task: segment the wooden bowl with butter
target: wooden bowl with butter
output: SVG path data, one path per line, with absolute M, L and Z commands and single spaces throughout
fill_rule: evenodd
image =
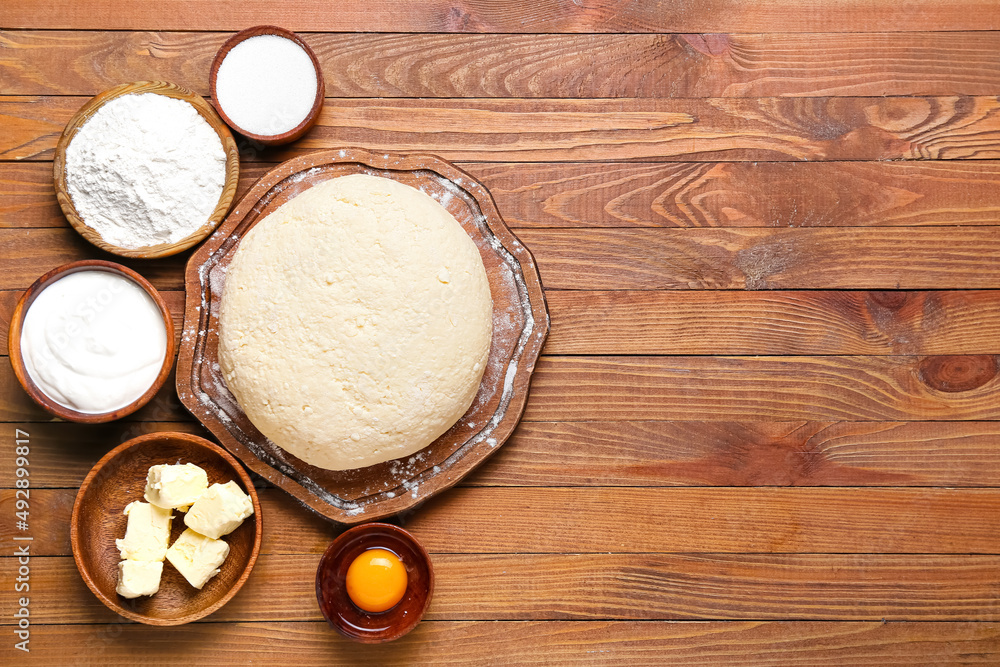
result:
M 123 617 L 149 625 L 165 626 L 185 624 L 205 617 L 223 606 L 241 589 L 253 568 L 261 545 L 262 523 L 259 499 L 247 473 L 233 457 L 217 445 L 193 435 L 177 432 L 159 432 L 134 438 L 111 450 L 88 473 L 75 500 L 71 521 L 71 545 L 75 562 L 85 583 L 103 604 Z M 229 553 L 219 568 L 220 572 L 208 580 L 200 590 L 193 587 L 171 563 L 164 562 L 158 593 L 129 599 L 117 594 L 120 556 L 115 540 L 125 537 L 127 518 L 123 511 L 130 502 L 143 500 L 148 470 L 152 465 L 192 463 L 206 471 L 209 485 L 233 480 L 252 500 L 253 514 L 233 531 L 221 538 L 229 545 Z M 185 530 L 184 514 L 174 509 L 169 544 L 173 543 Z

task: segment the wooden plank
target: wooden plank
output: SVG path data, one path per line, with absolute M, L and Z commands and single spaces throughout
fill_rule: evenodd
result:
M 542 357 L 537 365 L 524 418 L 528 421 L 628 421 L 632 420 L 783 421 L 813 420 L 914 421 L 994 420 L 1000 415 L 999 387 L 995 381 L 998 360 L 990 354 L 922 357 L 900 356 L 869 357 Z M 0 364 L 0 422 L 51 421 L 51 417 L 29 399 L 6 364 Z M 187 415 L 175 395 L 173 374 L 150 403 L 126 420 L 184 421 Z
M 243 154 L 246 160 L 279 161 L 319 149 L 363 146 L 373 151 L 427 151 L 455 161 L 585 161 L 589 160 L 708 161 L 892 160 L 901 159 L 1000 159 L 1000 101 L 995 96 L 963 97 L 860 97 L 644 100 L 404 99 L 328 99 L 317 123 L 303 139 L 285 147 Z M 86 97 L 0 97 L 0 123 L 8 130 L 0 138 L 0 160 L 49 160 L 62 129 Z
M 734 291 L 548 291 L 547 298 L 552 327 L 544 351 L 550 355 L 577 354 L 769 355 L 1000 354 L 1000 290 L 907 292 L 777 291 L 738 292 Z
M 184 289 L 184 268 L 190 251 L 162 259 L 130 259 L 108 253 L 89 243 L 71 227 L 57 228 L 28 228 L 0 229 L 0 245 L 4 252 L 4 265 L 0 274 L 0 290 L 24 290 L 40 276 L 46 272 L 63 264 L 82 259 L 102 259 L 119 263 L 134 269 L 153 284 L 158 290 L 175 291 Z
M 747 620 L 869 620 L 998 621 L 1000 610 L 995 603 L 1000 556 L 901 556 L 689 554 L 679 555 L 641 554 L 546 554 L 518 555 L 434 554 L 432 560 L 435 571 L 435 594 L 425 619 L 429 621 L 483 620 L 687 620 L 710 619 Z M 302 574 L 316 571 L 320 555 L 261 555 L 248 582 L 235 599 L 210 617 L 211 622 L 292 621 L 322 621 L 313 578 Z M 37 558 L 31 562 L 32 624 L 115 622 L 118 616 L 106 608 L 84 584 L 71 557 Z M 14 624 L 15 596 L 9 596 L 2 606 L 2 625 Z M 0 572 L 14 580 L 17 562 L 13 557 L 0 559 Z
M 516 97 L 520 98 L 745 97 L 840 95 L 991 95 L 1000 87 L 1000 69 L 994 55 L 1000 48 L 1000 34 L 994 32 L 908 33 L 675 35 L 641 34 L 524 35 L 418 34 L 312 34 L 305 37 L 321 63 L 328 97 Z M 17 95 L 92 95 L 127 80 L 167 80 L 208 96 L 208 74 L 215 54 L 231 33 L 199 32 L 117 32 L 0 30 L 0 43 L 5 49 L 5 93 Z
M 1000 329 L 1000 290 L 897 292 L 764 291 L 743 293 L 730 291 L 672 292 L 613 290 L 601 292 L 579 291 L 550 291 L 547 296 L 552 328 L 544 350 L 549 355 L 583 354 L 588 355 L 797 355 L 1000 354 L 1000 342 L 994 332 Z M 5 352 L 10 317 L 22 291 L 0 291 L 0 352 Z M 172 314 L 177 344 L 183 325 L 184 292 L 175 291 L 160 292 Z
M 999 365 L 994 355 L 968 356 L 940 357 L 658 357 L 541 357 L 536 369 L 524 418 L 528 421 L 661 420 L 757 421 L 840 420 L 870 421 L 893 420 L 991 420 L 1000 418 L 1000 384 L 995 379 Z
M 646 422 L 523 422 L 503 448 L 461 484 L 465 486 L 821 486 L 971 487 L 1000 486 L 1000 458 L 995 456 L 1000 424 L 993 422 Z M 110 448 L 136 435 L 158 431 L 183 431 L 211 438 L 199 424 L 188 422 L 122 422 L 84 427 L 67 423 L 16 424 L 28 434 L 33 488 L 78 488 L 87 472 Z M 0 488 L 14 488 L 14 458 L 0 459 Z
M 877 32 L 983 30 L 1000 30 L 1000 13 L 993 0 L 957 0 L 945 3 L 928 0 L 916 0 L 903 4 L 886 0 L 848 0 L 819 4 L 812 0 L 780 0 L 750 7 L 738 0 L 707 0 L 694 4 L 623 3 L 616 0 L 592 0 L 578 4 L 549 0 L 526 3 L 497 3 L 490 0 L 368 0 L 344 0 L 333 13 L 314 0 L 288 0 L 281 5 L 281 25 L 296 31 L 359 32 L 452 32 L 529 33 L 662 32 Z M 127 0 L 92 0 L 83 6 L 70 0 L 8 0 L 0 14 L 0 26 L 10 28 L 137 30 L 234 30 L 275 21 L 275 7 L 267 0 L 218 1 L 214 0 L 180 0 L 136 6 Z
M 7 422 L 29 423 L 36 422 L 50 422 L 57 419 L 36 404 L 24 391 L 18 382 L 6 357 L 0 357 L 0 423 Z M 141 409 L 123 419 L 122 423 L 146 421 L 185 421 L 191 418 L 177 397 L 175 386 L 175 370 L 172 370 L 160 391 Z M 81 425 L 81 429 L 89 428 Z
M 821 162 L 745 162 L 654 164 L 522 163 L 474 164 L 462 165 L 487 185 L 507 223 L 515 227 L 835 227 L 966 225 L 994 225 L 1000 217 L 1000 164 L 990 161 L 940 161 L 903 163 Z
M 472 485 L 552 486 L 716 486 L 1000 486 L 1000 459 L 995 455 L 1000 426 L 994 422 L 893 423 L 889 422 L 591 422 L 575 423 L 523 422 L 508 443 L 465 483 Z M 44 458 L 46 480 L 53 474 Z
M 1000 287 L 1000 227 L 978 227 L 946 228 L 700 229 L 616 229 L 612 230 L 524 229 L 517 233 L 536 258 L 545 288 L 587 290 L 710 289 L 905 289 L 994 289 Z
M 10 425 L 28 434 L 22 438 L 29 448 L 31 479 L 31 488 L 65 488 L 78 489 L 86 475 L 102 456 L 118 445 L 134 437 L 148 433 L 167 431 L 180 431 L 215 440 L 202 426 L 189 417 L 189 421 L 160 422 L 154 421 L 127 421 L 119 420 L 105 424 L 83 425 L 59 421 Z M 15 458 L 7 457 L 0 460 L 0 487 L 15 488 Z
M 5 355 L 8 351 L 8 342 L 10 319 L 18 301 L 23 294 L 23 290 L 12 290 L 4 291 L 0 290 L 0 354 Z
M 1000 217 L 1000 163 L 989 161 L 940 161 L 903 163 L 815 162 L 788 163 L 765 162 L 642 164 L 538 163 L 458 163 L 459 167 L 481 180 L 489 189 L 507 223 L 513 227 L 875 227 L 962 225 L 995 225 Z M 0 162 L 0 227 L 68 227 L 55 199 L 50 163 Z M 237 200 L 273 163 L 242 162 Z
M 994 420 L 1000 418 L 1000 383 L 996 383 L 997 359 L 991 355 L 957 355 L 953 356 L 751 357 L 542 357 L 536 368 L 524 417 L 525 421 L 627 421 L 650 420 L 760 421 L 925 421 Z M 0 422 L 39 422 L 53 419 L 23 392 L 8 364 L 0 362 Z M 149 404 L 125 419 L 129 421 L 185 421 L 188 415 L 176 397 L 173 374 Z
M 52 163 L 0 163 L 0 227 L 41 227 L 68 226 L 55 198 Z
M 19 228 L 70 227 L 56 200 L 53 181 L 52 164 L 46 162 L 28 163 L 0 162 L 0 228 Z M 234 203 L 238 201 L 267 170 L 273 167 L 273 163 L 245 163 L 240 164 L 240 176 Z
M 293 662 L 297 665 L 340 665 L 351 667 L 361 664 L 409 667 L 416 660 L 436 665 L 544 663 L 555 666 L 624 664 L 640 666 L 691 665 L 743 667 L 748 664 L 829 667 L 848 665 L 880 667 L 890 664 L 936 667 L 943 664 L 991 665 L 1000 660 L 1000 623 L 877 622 L 740 622 L 530 621 L 466 622 L 425 621 L 403 639 L 384 644 L 364 645 L 344 639 L 323 622 L 201 623 L 151 629 L 122 620 L 107 625 L 41 625 L 32 627 L 32 664 L 65 666 L 67 645 L 100 657 L 102 665 L 132 667 L 138 654 L 151 663 L 226 664 L 249 649 L 261 663 Z
M 1000 287 L 1000 227 L 919 228 L 705 229 L 521 229 L 517 234 L 535 256 L 545 289 L 553 290 L 858 289 L 864 290 L 993 289 Z M 183 290 L 183 269 L 188 253 L 157 260 L 130 260 L 99 251 L 70 228 L 0 228 L 0 245 L 9 257 L 0 278 L 0 290 L 24 290 L 41 274 L 64 263 L 85 258 L 103 258 L 130 266 L 161 290 Z
M 419 510 L 404 513 L 397 518 L 432 553 L 701 553 L 1000 554 L 1000 489 L 760 488 L 598 488 L 461 487 L 428 500 Z M 340 529 L 311 513 L 278 488 L 259 489 L 265 527 L 261 554 L 321 554 Z M 16 534 L 33 536 L 32 553 L 37 556 L 70 555 L 69 520 L 76 489 L 31 489 L 30 530 Z M 0 490 L 0 510 L 13 516 L 14 489 Z M 14 522 L 0 524 L 0 544 L 13 544 Z

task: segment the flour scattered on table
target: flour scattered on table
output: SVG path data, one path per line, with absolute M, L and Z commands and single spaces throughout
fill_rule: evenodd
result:
M 80 218 L 110 244 L 130 249 L 177 242 L 192 234 L 207 222 L 218 203 L 224 188 L 226 176 L 226 155 L 221 140 L 215 131 L 189 102 L 157 94 L 146 93 L 121 96 L 102 106 L 77 132 L 66 150 L 66 176 L 67 188 Z

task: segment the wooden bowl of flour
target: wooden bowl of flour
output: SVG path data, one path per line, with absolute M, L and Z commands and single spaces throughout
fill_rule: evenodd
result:
M 105 91 L 92 98 L 73 116 L 66 126 L 58 142 L 54 158 L 54 176 L 56 197 L 63 212 L 73 228 L 90 243 L 106 251 L 120 256 L 138 258 L 158 258 L 177 254 L 199 243 L 215 230 L 227 213 L 235 196 L 239 175 L 239 150 L 228 127 L 211 106 L 201 96 L 168 82 L 140 81 L 120 85 Z M 101 107 L 115 99 L 129 94 L 153 93 L 188 102 L 214 130 L 221 141 L 226 156 L 225 183 L 217 204 L 211 214 L 198 229 L 176 242 L 164 243 L 137 248 L 126 248 L 111 243 L 104 239 L 101 234 L 83 220 L 75 207 L 67 186 L 66 151 L 76 135 Z

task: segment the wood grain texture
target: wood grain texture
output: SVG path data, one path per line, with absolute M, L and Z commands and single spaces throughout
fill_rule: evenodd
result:
M 663 7 L 654 3 L 637 3 L 620 0 L 589 0 L 575 4 L 546 0 L 525 4 L 496 3 L 489 0 L 346 0 L 332 13 L 315 0 L 289 0 L 280 7 L 281 25 L 296 31 L 361 32 L 444 32 L 539 33 L 764 31 L 769 32 L 832 32 L 948 30 L 1000 30 L 1000 12 L 992 0 L 958 0 L 946 3 L 918 0 L 901 5 L 887 0 L 845 0 L 832 4 L 818 4 L 813 0 L 781 0 L 753 7 L 737 0 L 709 0 L 697 3 L 683 2 Z M 224 1 L 187 0 L 137 7 L 125 0 L 93 0 L 83 7 L 69 0 L 9 0 L 0 16 L 0 26 L 11 28 L 55 28 L 121 30 L 234 30 L 275 21 L 275 8 L 267 0 Z
M 447 34 L 312 34 L 305 37 L 321 62 L 328 97 L 476 97 L 563 98 L 757 97 L 817 95 L 991 95 L 1000 87 L 1000 69 L 993 54 L 1000 49 L 1000 34 L 995 32 L 909 33 L 673 35 L 669 34 L 497 35 Z M 6 95 L 92 95 L 124 81 L 165 79 L 203 95 L 208 95 L 208 73 L 213 57 L 231 33 L 195 32 L 0 31 L 0 43 L 5 49 Z
M 758 488 L 632 488 L 610 487 L 560 488 L 462 487 L 432 498 L 415 512 L 402 514 L 398 519 L 432 553 L 682 553 L 953 554 L 1000 555 L 1000 489 Z M 341 529 L 309 512 L 281 490 L 267 487 L 258 491 L 266 525 L 260 554 L 321 554 Z M 33 550 L 35 556 L 70 555 L 68 522 L 76 489 L 33 489 L 31 495 Z M 0 490 L 0 511 L 13 515 L 14 489 Z M 2 543 L 12 544 L 13 523 L 0 524 Z
M 926 358 L 906 356 L 860 357 L 601 357 L 543 357 L 537 366 L 524 419 L 528 421 L 662 420 L 846 420 L 869 421 L 896 420 L 990 420 L 1000 418 L 1000 384 L 997 380 L 997 359 L 992 356 L 948 356 L 941 367 L 928 368 Z M 953 383 L 972 382 L 960 391 L 941 390 L 949 377 Z
M 523 422 L 502 450 L 460 484 L 470 486 L 817 486 L 971 487 L 1000 486 L 1000 460 L 994 455 L 1000 427 L 996 422 L 671 422 L 638 421 L 634 422 Z M 33 488 L 78 488 L 88 470 L 110 449 L 135 436 L 158 431 L 179 431 L 207 437 L 205 429 L 194 422 L 153 422 L 145 421 L 92 426 L 83 430 L 66 423 L 21 424 L 30 437 Z M 14 488 L 14 459 L 0 459 L 0 488 Z
M 998 597 L 1000 556 L 859 556 L 853 555 L 605 554 L 580 555 L 564 554 L 511 555 L 437 554 L 432 557 L 436 576 L 434 597 L 424 621 L 495 620 L 809 620 L 819 617 L 831 620 L 997 621 L 1000 616 Z M 322 621 L 313 582 L 302 574 L 315 571 L 320 558 L 310 555 L 261 556 L 250 579 L 233 601 L 204 620 L 213 622 Z M 34 623 L 111 623 L 118 619 L 85 588 L 70 557 L 38 558 L 32 571 Z M 10 602 L 1 608 L 5 625 L 10 625 L 15 610 Z M 12 569 L 16 559 L 0 559 L 0 571 Z
M 995 225 L 1000 215 L 1000 164 L 990 161 L 937 161 L 905 163 L 817 162 L 754 162 L 655 164 L 522 163 L 464 165 L 490 188 L 507 222 L 514 227 L 843 227 L 966 225 Z
M 0 350 L 5 356 L 8 352 L 8 341 L 10 321 L 17 304 L 23 294 L 23 290 L 10 290 L 6 291 L 0 291 Z
M 1000 328 L 1000 292 L 989 290 L 907 292 L 765 291 L 743 293 L 728 291 L 673 292 L 612 290 L 608 291 L 549 291 L 547 298 L 553 327 L 544 351 L 551 355 L 583 354 L 588 355 L 712 355 L 900 355 L 1000 354 L 1000 342 L 993 333 Z M 0 291 L 0 351 L 6 351 L 9 319 L 22 291 Z M 173 318 L 176 345 L 182 328 L 184 294 L 178 291 L 160 292 Z
M 417 660 L 436 665 L 497 664 L 531 664 L 543 657 L 549 666 L 604 665 L 608 664 L 709 666 L 759 664 L 797 666 L 806 663 L 820 667 L 907 665 L 936 667 L 942 664 L 992 665 L 1000 658 L 1000 624 L 985 622 L 768 622 L 500 621 L 496 623 L 427 621 L 396 643 L 369 646 L 352 643 L 333 632 L 325 622 L 272 622 L 260 623 L 198 623 L 151 633 L 136 625 L 113 623 L 101 626 L 54 625 L 36 629 L 37 635 L 59 640 L 32 645 L 32 663 L 48 665 L 66 665 L 65 646 L 79 647 L 108 666 L 133 666 L 137 653 L 152 662 L 226 663 L 252 645 L 255 659 L 268 663 L 293 661 L 297 665 L 377 665 L 409 667 Z
M 466 482 L 470 485 L 551 486 L 702 486 L 1000 486 L 1000 462 L 994 454 L 1000 426 L 992 422 L 690 422 L 589 422 L 576 423 L 524 422 L 507 445 Z
M 205 429 L 193 421 L 173 422 L 144 421 L 138 422 L 117 422 L 80 427 L 67 422 L 56 421 L 47 423 L 21 424 L 20 428 L 28 433 L 32 472 L 31 489 L 54 487 L 78 489 L 89 471 L 99 459 L 115 447 L 132 438 L 149 433 L 168 431 L 188 433 L 202 437 L 210 437 Z M 14 488 L 14 459 L 0 459 L 0 488 Z
M 549 291 L 547 297 L 553 327 L 544 351 L 551 355 L 580 354 L 769 355 L 1000 354 L 1000 290 L 979 290 L 910 292 L 902 291 L 670 291 Z
M 879 290 L 997 289 L 1000 285 L 1000 227 L 919 228 L 711 229 L 522 229 L 516 234 L 535 255 L 545 289 L 592 290 L 846 289 Z M 116 261 L 138 271 L 160 291 L 183 290 L 183 268 L 187 253 L 154 261 L 119 258 L 98 250 L 69 228 L 9 228 L 0 230 L 0 245 L 10 252 L 0 279 L 0 290 L 25 290 L 42 272 L 68 262 L 91 257 Z
M 106 450 L 139 433 L 169 430 L 204 434 L 168 390 L 132 420 L 90 427 L 54 422 L 27 400 L 0 358 L 0 421 L 31 433 L 32 661 L 41 664 L 167 662 L 313 664 L 939 665 L 1000 663 L 1000 383 L 1000 273 L 1000 101 L 1000 6 L 993 0 L 839 0 L 629 2 L 604 0 L 497 3 L 490 0 L 346 1 L 332 9 L 314 0 L 150 3 L 8 0 L 0 15 L 0 329 L 21 290 L 44 270 L 74 258 L 105 257 L 72 233 L 54 202 L 50 161 L 57 134 L 86 97 L 122 81 L 161 78 L 207 92 L 208 61 L 230 31 L 265 22 L 301 31 L 323 61 L 330 98 L 318 127 L 290 149 L 270 150 L 241 141 L 241 192 L 274 163 L 321 147 L 438 152 L 483 181 L 540 264 L 554 326 L 524 420 L 508 443 L 460 486 L 397 518 L 432 551 L 439 582 L 429 618 L 400 642 L 374 647 L 349 644 L 319 620 L 311 579 L 320 555 L 340 531 L 274 488 L 262 488 L 265 554 L 239 596 L 203 622 L 151 632 L 112 615 L 87 591 L 69 557 L 68 513 L 83 475 Z M 178 324 L 183 258 L 131 265 L 163 289 Z M 0 514 L 13 514 L 14 457 L 0 457 Z M 0 582 L 10 587 L 17 559 L 0 549 Z M 0 624 L 11 630 L 15 599 L 0 596 Z M 11 521 L 0 521 L 0 544 L 13 544 Z
M 991 355 L 961 355 L 942 357 L 885 356 L 817 357 L 542 357 L 536 369 L 524 421 L 664 420 L 751 421 L 844 420 L 870 421 L 893 420 L 994 420 L 1000 415 L 996 358 Z M 22 391 L 7 363 L 0 363 L 0 422 L 24 422 L 49 421 L 49 416 Z M 174 421 L 188 417 L 173 391 L 173 372 L 164 386 L 147 405 L 126 419 L 131 420 Z
M 8 359 L 0 356 L 0 423 L 8 422 L 25 423 L 52 421 L 53 417 L 34 402 L 18 383 Z M 188 419 L 189 415 L 177 397 L 175 387 L 175 371 L 171 370 L 163 386 L 144 407 L 124 418 L 123 422 L 156 421 L 182 421 Z
M 833 421 L 994 420 L 1000 418 L 1000 384 L 996 379 L 998 364 L 994 355 L 956 355 L 939 357 L 891 356 L 688 357 L 581 357 L 543 356 L 535 369 L 524 421 L 569 421 L 699 420 L 712 421 Z M 0 363 L 0 422 L 40 422 L 51 418 L 23 392 L 7 363 Z M 126 418 L 130 421 L 185 421 L 188 415 L 176 397 L 172 372 L 165 385 L 146 406 Z
M 4 249 L 6 257 L 0 276 L 0 290 L 25 290 L 42 274 L 63 264 L 84 259 L 100 259 L 118 263 L 137 271 L 160 291 L 183 291 L 183 269 L 189 253 L 158 259 L 141 259 L 120 257 L 101 250 L 91 244 L 69 227 L 53 228 L 0 229 L 0 246 Z
M 59 207 L 53 185 L 52 163 L 30 163 L 0 162 L 0 228 L 24 228 L 69 227 L 68 222 Z M 273 165 L 268 163 L 256 163 L 248 165 L 244 163 L 240 167 L 240 176 L 234 201 L 238 201 L 261 175 Z
M 1000 217 L 1000 163 L 989 161 L 936 161 L 904 163 L 808 162 L 797 163 L 759 162 L 652 164 L 528 163 L 461 163 L 457 164 L 487 185 L 508 225 L 516 227 L 847 227 L 975 225 L 995 225 Z M 0 162 L 0 227 L 56 227 L 68 225 L 55 200 L 49 163 Z M 242 163 L 237 201 L 274 163 Z
M 994 289 L 1000 286 L 1000 227 L 963 227 L 954 229 L 930 228 L 702 229 L 520 230 L 518 235 L 536 257 L 545 289 L 618 290 L 724 289 L 905 289 Z
M 1000 159 L 1000 101 L 995 97 L 825 97 L 744 99 L 722 98 L 665 100 L 381 99 L 328 99 L 315 127 L 295 145 L 252 153 L 241 145 L 243 160 L 280 161 L 320 149 L 362 146 L 374 152 L 425 151 L 455 161 L 564 161 L 568 160 L 751 161 L 945 159 Z M 87 99 L 76 97 L 29 96 L 0 98 L 0 123 L 10 129 L 0 136 L 0 160 L 49 160 L 64 125 Z

